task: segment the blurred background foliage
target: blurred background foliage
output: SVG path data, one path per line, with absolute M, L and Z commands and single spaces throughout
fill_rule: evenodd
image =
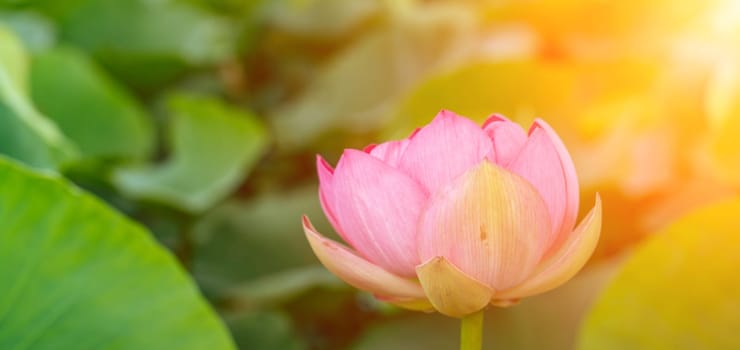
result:
M 514 308 L 488 310 L 485 344 L 495 349 L 652 349 L 739 348 L 740 341 L 733 332 L 740 324 L 737 245 L 740 181 L 740 7 L 737 1 L 464 0 L 0 0 L 0 276 L 6 281 L 0 289 L 0 347 L 54 348 L 77 339 L 80 326 L 97 335 L 78 348 L 215 348 L 279 349 L 454 349 L 458 325 L 453 319 L 398 310 L 348 287 L 319 266 L 300 230 L 299 217 L 308 213 L 322 232 L 332 232 L 318 205 L 315 153 L 335 162 L 343 149 L 407 135 L 444 107 L 479 121 L 495 111 L 525 125 L 540 116 L 553 125 L 572 153 L 581 179 L 584 209 L 598 191 L 604 200 L 604 229 L 597 251 L 587 268 L 563 288 L 524 301 Z M 103 331 L 114 324 L 120 333 Z M 52 269 L 38 261 L 55 262 Z

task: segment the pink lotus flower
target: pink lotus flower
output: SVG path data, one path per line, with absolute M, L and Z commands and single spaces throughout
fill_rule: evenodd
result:
M 480 127 L 467 119 L 443 109 L 430 124 L 416 131 L 407 139 L 368 146 L 364 151 L 349 149 L 344 152 L 335 169 L 319 156 L 317 162 L 320 185 L 320 200 L 325 213 L 336 231 L 354 250 L 324 237 L 314 229 L 307 217 L 303 218 L 304 230 L 314 252 L 329 270 L 354 287 L 373 293 L 379 298 L 406 308 L 424 310 L 436 310 L 448 316 L 461 317 L 481 310 L 489 304 L 505 306 L 519 299 L 553 289 L 573 277 L 588 260 L 598 240 L 601 226 L 601 204 L 597 195 L 595 207 L 574 230 L 578 210 L 579 190 L 574 165 L 561 140 L 544 121 L 536 120 L 527 134 L 516 124 L 495 114 Z

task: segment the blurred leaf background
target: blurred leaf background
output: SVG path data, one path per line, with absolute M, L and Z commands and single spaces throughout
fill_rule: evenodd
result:
M 584 204 L 600 192 L 605 207 L 602 239 L 589 266 L 565 286 L 510 308 L 488 310 L 485 345 L 498 349 L 739 349 L 740 303 L 736 274 L 740 264 L 737 244 L 740 179 L 740 2 L 729 0 L 697 1 L 495 0 L 0 0 L 0 278 L 0 347 L 60 348 L 83 328 L 96 335 L 79 348 L 406 349 L 454 349 L 458 326 L 454 319 L 397 310 L 347 286 L 319 266 L 300 230 L 299 217 L 308 213 L 322 232 L 332 232 L 318 205 L 314 157 L 317 152 L 335 162 L 343 149 L 405 136 L 445 107 L 481 122 L 491 113 L 501 113 L 526 126 L 537 116 L 550 121 L 571 151 L 578 169 Z

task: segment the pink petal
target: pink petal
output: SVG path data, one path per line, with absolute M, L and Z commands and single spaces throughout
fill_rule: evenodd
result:
M 501 114 L 497 113 L 493 113 L 485 120 L 482 126 L 482 129 L 486 129 L 490 127 L 493 123 L 505 121 L 510 121 L 510 120 Z
M 487 158 L 501 166 L 506 167 L 517 156 L 527 140 L 527 136 L 523 129 L 517 124 L 512 122 L 500 115 L 494 114 L 484 123 L 483 129 L 492 140 L 493 148 Z
M 441 255 L 470 276 L 496 290 L 508 288 L 518 284 L 530 275 L 540 260 L 544 249 L 540 239 L 550 230 L 549 217 L 545 204 L 535 188 L 521 177 L 487 161 L 483 163 L 438 190 L 431 198 L 419 222 L 418 245 L 420 259 L 424 261 Z
M 533 127 L 539 127 L 547 133 L 559 156 L 560 162 L 564 173 L 566 198 L 565 210 L 562 224 L 562 228 L 560 232 L 560 242 L 562 242 L 564 236 L 571 233 L 576 223 L 578 214 L 580 194 L 579 183 L 574 163 L 566 147 L 560 138 L 548 123 L 540 119 L 535 119 Z
M 492 147 L 490 139 L 477 125 L 468 119 L 457 115 L 452 112 L 443 110 L 435 118 L 431 123 L 420 130 L 414 135 L 402 156 L 399 167 L 425 187 L 430 193 L 439 187 L 447 183 L 484 159 Z
M 425 298 L 422 288 L 419 284 L 410 280 L 397 276 L 362 258 L 342 245 L 326 238 L 316 231 L 306 216 L 302 218 L 304 231 L 313 250 L 323 265 L 330 271 L 349 284 L 359 289 L 378 294 L 393 296 L 399 298 L 418 299 Z
M 368 150 L 366 148 L 366 152 L 382 160 L 387 164 L 393 167 L 398 167 L 399 161 L 410 141 L 407 139 L 396 141 L 391 141 L 376 145 Z
M 372 156 L 358 150 L 346 150 L 339 162 L 334 174 L 333 185 L 335 200 L 333 209 L 349 243 L 369 260 L 391 272 L 407 277 L 415 276 L 414 268 L 419 262 L 416 252 L 416 224 L 427 196 L 419 184 L 403 173 Z
M 577 215 L 578 205 L 578 183 L 573 163 L 562 142 L 553 131 L 545 122 L 538 119 L 533 125 L 530 130 L 528 139 L 518 155 L 507 168 L 528 180 L 539 192 L 546 204 L 551 217 L 552 231 L 543 237 L 548 247 L 556 247 L 572 229 Z
M 509 290 L 503 291 L 495 297 L 505 299 L 517 299 L 545 292 L 557 287 L 573 277 L 586 263 L 596 247 L 600 235 L 602 210 L 600 198 L 597 194 L 595 206 L 561 246 L 549 257 L 539 264 L 532 276 L 521 284 Z
M 319 198 L 321 206 L 329 221 L 334 228 L 346 242 L 346 237 L 344 237 L 343 231 L 338 223 L 333 206 L 335 199 L 333 188 L 333 175 L 334 169 L 330 166 L 328 162 L 319 155 L 317 155 L 316 164 L 319 180 Z

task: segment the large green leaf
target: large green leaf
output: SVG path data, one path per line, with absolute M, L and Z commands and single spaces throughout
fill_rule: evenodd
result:
M 172 96 L 166 103 L 172 118 L 170 127 L 172 155 L 167 162 L 140 168 L 123 169 L 115 174 L 114 181 L 121 190 L 130 196 L 162 202 L 177 208 L 191 212 L 200 212 L 209 208 L 230 193 L 243 179 L 245 175 L 262 155 L 267 143 L 267 131 L 256 117 L 244 111 L 228 106 L 216 99 L 182 94 Z
M 2 282 L 0 295 L 0 349 L 232 349 L 233 344 L 225 329 L 172 256 L 152 239 L 145 230 L 109 208 L 93 197 L 83 193 L 62 179 L 38 174 L 0 157 L 0 278 Z
M 31 88 L 33 100 L 41 111 L 56 123 L 68 138 L 74 141 L 83 155 L 93 157 L 140 159 L 149 156 L 153 143 L 153 129 L 150 119 L 144 110 L 133 97 L 113 80 L 91 60 L 82 53 L 72 49 L 55 49 L 35 55 L 32 62 L 31 73 Z
M 142 0 L 121 1 L 115 0 L 87 0 L 76 12 L 61 19 L 61 35 L 66 40 L 94 52 L 108 51 L 123 54 L 163 54 L 172 56 L 193 64 L 216 62 L 232 53 L 235 38 L 226 22 L 221 18 L 179 1 L 169 0 L 152 1 Z M 115 40 L 124 37 L 128 40 Z
M 0 153 L 4 154 L 38 168 L 56 169 L 59 164 L 74 157 L 77 152 L 60 131 L 56 125 L 40 113 L 32 103 L 28 94 L 28 82 L 29 58 L 19 40 L 10 32 L 0 26 Z
M 55 4 L 58 0 L 45 1 L 44 7 L 54 14 L 59 27 L 60 39 L 92 54 L 114 72 L 117 77 L 136 86 L 153 86 L 183 73 L 188 66 L 214 64 L 231 56 L 236 48 L 237 31 L 228 20 L 182 1 L 170 0 L 151 1 L 147 0 L 76 0 L 63 7 Z
M 642 245 L 626 263 L 623 269 L 598 300 L 585 322 L 580 339 L 580 349 L 740 349 L 740 338 L 736 335 L 740 321 L 740 280 L 737 273 L 739 267 L 738 250 L 740 243 L 740 223 L 737 219 L 740 208 L 740 199 L 735 199 L 707 207 L 685 217 Z
M 309 280 L 297 283 L 300 289 L 315 282 L 323 283 L 327 281 L 326 276 L 317 272 L 285 273 L 300 267 L 318 263 L 300 228 L 300 215 L 309 215 L 321 232 L 328 234 L 332 232 L 322 212 L 318 199 L 316 187 L 312 186 L 280 194 L 270 194 L 248 201 L 230 201 L 214 209 L 197 224 L 194 230 L 196 249 L 193 271 L 196 278 L 208 294 L 237 298 L 241 304 L 253 304 L 258 300 L 270 299 L 295 289 L 295 278 Z

